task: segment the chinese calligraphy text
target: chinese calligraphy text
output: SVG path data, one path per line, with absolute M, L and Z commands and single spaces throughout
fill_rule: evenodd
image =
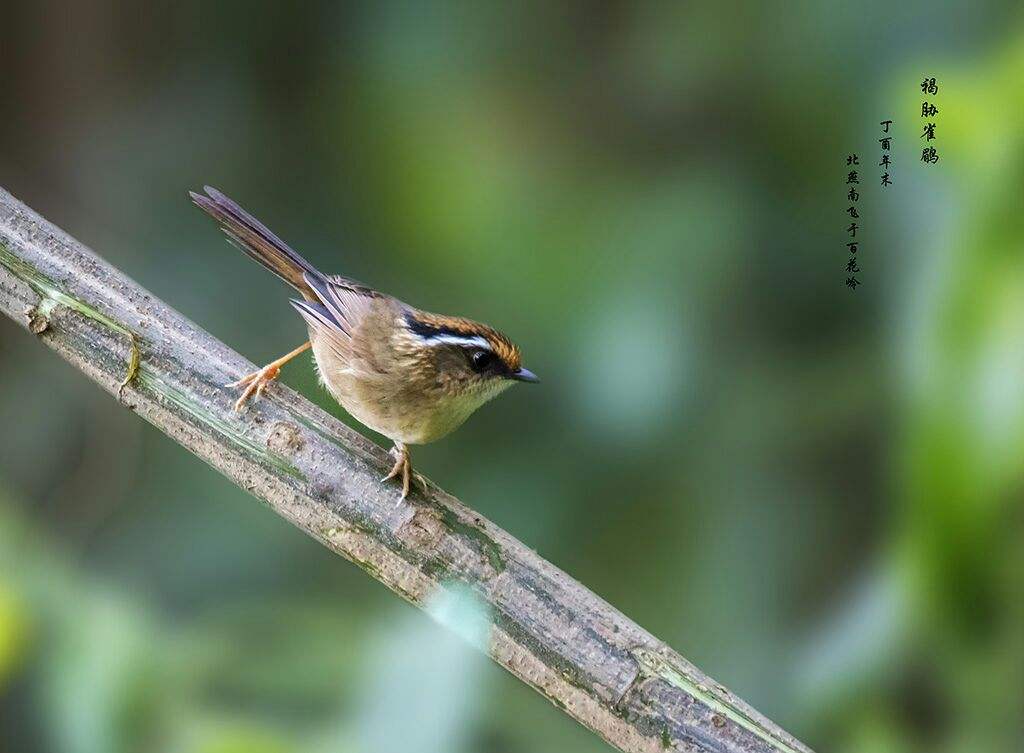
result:
M 936 124 L 935 118 L 939 111 L 933 98 L 938 92 L 939 88 L 935 77 L 930 77 L 923 80 L 920 85 L 922 93 L 929 98 L 922 101 L 921 108 L 921 118 L 925 119 L 925 124 L 922 128 L 921 138 L 926 141 L 921 154 L 921 161 L 927 164 L 936 164 L 940 159 L 934 144 L 929 143 L 936 140 Z
M 849 169 L 847 173 L 846 183 L 848 187 L 847 196 L 850 206 L 846 211 L 851 221 L 846 229 L 849 240 L 846 244 L 850 255 L 845 269 L 849 274 L 846 280 L 846 286 L 852 289 L 856 288 L 860 283 L 856 276 L 860 270 L 857 264 L 857 256 L 858 248 L 857 233 L 859 228 L 858 221 L 860 217 L 857 206 L 860 197 L 857 187 L 859 183 L 859 175 L 855 167 L 860 164 L 856 153 L 846 156 L 846 164 Z
M 878 139 L 881 145 L 882 155 L 879 164 L 883 171 L 881 177 L 881 186 L 884 188 L 892 185 L 891 175 L 890 172 L 892 163 L 891 158 L 891 141 L 890 128 L 892 124 L 893 120 L 886 120 L 879 122 L 883 129 L 883 138 Z

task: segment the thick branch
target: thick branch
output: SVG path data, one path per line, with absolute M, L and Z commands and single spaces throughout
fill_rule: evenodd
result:
M 408 503 L 397 504 L 397 490 L 378 481 L 389 465 L 385 452 L 287 388 L 277 385 L 265 399 L 238 415 L 232 409 L 235 394 L 221 386 L 254 369 L 253 364 L 157 299 L 74 240 L 0 189 L 0 310 L 15 319 L 120 401 L 328 548 L 355 563 L 409 602 L 421 606 L 432 592 L 450 582 L 466 583 L 489 607 L 492 620 L 488 652 L 497 663 L 550 699 L 555 705 L 623 751 L 808 752 L 807 748 L 602 600 L 501 529 L 434 486 L 428 499 L 414 493 Z

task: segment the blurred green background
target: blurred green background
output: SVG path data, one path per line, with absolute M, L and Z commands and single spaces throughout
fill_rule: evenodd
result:
M 576 577 L 810 745 L 822 751 L 1021 751 L 1024 729 L 1024 19 L 1017 3 L 771 3 L 329 2 L 13 2 L 3 5 L 0 184 L 252 360 L 263 363 L 301 343 L 305 331 L 277 280 L 244 259 L 186 199 L 186 190 L 210 183 L 229 193 L 324 270 L 360 278 L 422 307 L 493 322 L 520 343 L 542 386 L 511 390 L 446 440 L 415 452 L 418 468 Z M 598 739 L 343 560 L 332 556 L 113 401 L 6 319 L 0 327 L 0 751 L 22 753 L 401 751 L 463 753 L 603 751 Z M 860 289 L 845 288 L 846 154 L 862 156 Z M 921 78 L 938 78 L 937 165 L 921 164 Z M 336 413 L 305 358 L 284 370 L 283 380 Z M 894 120 L 892 188 L 878 189 L 879 120 Z

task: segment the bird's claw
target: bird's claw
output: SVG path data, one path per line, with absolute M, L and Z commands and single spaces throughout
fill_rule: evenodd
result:
M 234 388 L 244 388 L 234 407 L 234 411 L 241 411 L 246 401 L 251 397 L 256 401 L 261 397 L 268 384 L 278 377 L 280 369 L 277 365 L 271 364 L 243 377 L 237 381 L 225 385 Z
M 406 448 L 397 446 L 389 450 L 389 455 L 395 458 L 395 463 L 390 471 L 381 481 L 386 482 L 397 477 L 401 477 L 402 483 L 402 492 L 400 501 L 404 501 L 408 496 L 412 481 L 415 480 L 423 492 L 427 492 L 427 485 L 425 479 L 418 473 L 413 470 L 409 453 Z

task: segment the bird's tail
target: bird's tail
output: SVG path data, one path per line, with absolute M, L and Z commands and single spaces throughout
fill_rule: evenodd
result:
M 315 300 L 315 296 L 309 284 L 304 280 L 303 275 L 307 274 L 316 279 L 323 278 L 322 274 L 263 224 L 218 190 L 209 186 L 204 186 L 206 195 L 190 192 L 190 197 L 195 204 L 218 222 L 230 241 L 247 255 L 268 269 L 297 290 L 306 298 Z

